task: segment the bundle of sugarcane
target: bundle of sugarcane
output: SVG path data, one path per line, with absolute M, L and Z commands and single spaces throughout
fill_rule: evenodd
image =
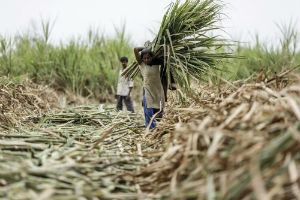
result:
M 198 79 L 196 80 L 202 79 L 202 75 L 210 68 L 216 68 L 216 64 L 222 59 L 232 57 L 231 53 L 218 52 L 215 50 L 223 46 L 227 45 L 223 39 L 220 39 L 216 36 L 211 36 L 213 30 L 221 29 L 215 25 L 220 18 L 220 11 L 223 6 L 218 4 L 211 0 L 187 0 L 182 5 L 178 0 L 174 3 L 171 3 L 164 16 L 158 33 L 151 43 L 149 47 L 152 51 L 155 58 L 164 59 L 164 69 L 168 75 L 172 74 L 176 82 L 181 86 L 189 87 L 191 78 Z M 133 78 L 139 73 L 138 62 L 133 62 L 122 74 L 128 77 Z

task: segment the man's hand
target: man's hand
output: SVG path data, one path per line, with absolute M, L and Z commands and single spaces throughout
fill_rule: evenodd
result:
M 126 97 L 124 98 L 127 100 L 131 99 L 130 98 L 130 95 L 133 87 L 129 87 L 129 91 Z
M 144 44 L 145 49 L 146 48 L 149 48 L 151 44 L 151 43 L 148 39 Z
M 115 95 L 115 99 L 118 99 L 119 97 L 119 95 Z

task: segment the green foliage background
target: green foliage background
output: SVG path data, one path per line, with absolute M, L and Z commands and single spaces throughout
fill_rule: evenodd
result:
M 131 40 L 130 36 L 126 34 L 126 29 L 125 25 L 115 29 L 115 36 L 109 37 L 97 30 L 90 29 L 85 37 L 77 37 L 55 45 L 50 42 L 52 27 L 50 21 L 42 21 L 40 30 L 42 30 L 40 34 L 32 31 L 8 37 L 0 36 L 0 76 L 8 76 L 14 78 L 27 76 L 37 83 L 49 84 L 54 88 L 60 90 L 70 90 L 77 94 L 97 98 L 101 101 L 105 101 L 111 98 L 115 93 L 118 77 L 119 70 L 121 66 L 119 59 L 122 55 L 129 57 L 129 64 L 134 61 L 133 50 L 134 44 Z M 231 51 L 234 57 L 240 58 L 229 59 L 225 62 L 217 63 L 218 70 L 212 71 L 216 74 L 228 80 L 233 80 L 244 79 L 259 72 L 261 68 L 265 68 L 269 73 L 280 72 L 294 67 L 300 64 L 299 37 L 299 31 L 292 25 L 278 26 L 282 34 L 278 39 L 281 43 L 277 46 L 268 44 L 260 40 L 258 34 L 256 37 L 256 44 L 251 46 L 238 43 L 230 49 L 226 46 L 217 50 L 221 53 Z M 135 80 L 136 84 L 135 95 L 140 96 L 141 78 L 138 76 Z M 209 77 L 213 80 L 218 80 L 214 77 Z M 203 74 L 204 79 L 209 75 Z
M 49 42 L 52 29 L 51 23 L 42 21 L 41 24 L 42 34 L 38 34 L 30 31 L 24 34 L 18 34 L 12 37 L 6 37 L 0 36 L 0 75 L 10 76 L 11 77 L 22 76 L 25 74 L 38 83 L 48 84 L 57 89 L 67 89 L 72 91 L 77 94 L 85 96 L 91 95 L 95 97 L 100 95 L 105 98 L 108 95 L 114 94 L 119 72 L 121 66 L 119 58 L 123 56 L 127 56 L 131 62 L 133 59 L 133 44 L 129 36 L 125 34 L 125 24 L 120 28 L 115 28 L 115 35 L 111 37 L 106 36 L 97 30 L 90 29 L 85 38 L 73 38 L 66 42 L 61 41 L 57 46 Z

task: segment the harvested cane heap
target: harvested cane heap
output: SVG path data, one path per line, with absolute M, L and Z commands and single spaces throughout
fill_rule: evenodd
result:
M 7 129 L 12 126 L 16 127 L 21 126 L 28 116 L 38 115 L 58 106 L 58 102 L 55 91 L 45 86 L 35 84 L 28 80 L 22 81 L 22 84 L 15 83 L 6 77 L 1 77 L 0 80 L 0 129 Z
M 162 197 L 173 199 L 183 199 L 187 198 L 198 199 L 299 199 L 300 195 L 299 185 L 300 157 L 299 147 L 300 143 L 300 74 L 293 75 L 290 70 L 272 78 L 267 78 L 262 81 L 258 76 L 257 82 L 238 81 L 234 83 L 224 83 L 220 86 L 200 86 L 197 99 L 193 95 L 188 100 L 187 107 L 175 106 L 177 101 L 174 94 L 170 98 L 168 109 L 162 121 L 158 124 L 158 128 L 153 136 L 153 140 L 159 140 L 166 146 L 165 153 L 159 156 L 159 160 L 139 172 L 142 190 L 151 192 Z

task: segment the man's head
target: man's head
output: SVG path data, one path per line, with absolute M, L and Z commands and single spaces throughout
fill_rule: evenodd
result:
M 122 62 L 122 67 L 125 69 L 127 66 L 128 62 L 128 58 L 126 57 L 121 57 L 120 60 L 121 64 Z
M 150 64 L 151 64 L 153 56 L 153 54 L 149 48 L 146 48 L 142 50 L 141 53 L 141 58 L 145 64 L 149 65 Z

